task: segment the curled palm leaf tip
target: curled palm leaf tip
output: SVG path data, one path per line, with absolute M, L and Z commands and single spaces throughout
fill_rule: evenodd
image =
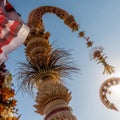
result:
M 73 31 L 78 31 L 79 30 L 79 26 L 76 22 L 73 16 L 71 15 L 70 15 L 67 17 L 66 18 L 64 22 L 65 24 L 69 26 L 72 30 Z

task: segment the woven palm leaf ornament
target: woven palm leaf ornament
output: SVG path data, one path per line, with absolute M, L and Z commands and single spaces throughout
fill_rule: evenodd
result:
M 67 12 L 63 10 L 61 12 L 61 9 L 56 7 L 46 6 L 41 7 L 38 11 L 38 14 L 34 15 L 34 18 L 37 18 L 31 21 L 32 15 L 36 9 L 31 12 L 31 14 L 29 16 L 29 20 L 28 24 L 31 28 L 31 32 L 34 32 L 36 30 L 40 31 L 44 31 L 44 26 L 42 22 L 42 18 L 41 20 L 43 14 L 47 13 L 51 13 L 51 10 L 53 14 L 54 13 L 60 18 L 64 20 L 64 23 L 72 29 L 72 31 L 79 31 L 79 33 L 78 34 L 79 37 L 84 39 L 86 42 L 87 47 L 90 48 L 90 56 L 91 60 L 94 59 L 99 64 L 103 64 L 104 68 L 103 74 L 110 74 L 114 73 L 114 67 L 108 64 L 106 60 L 108 56 L 105 55 L 104 50 L 102 47 L 94 47 L 93 44 L 94 46 L 94 41 L 91 40 L 90 37 L 86 36 L 85 31 L 80 31 L 79 30 L 79 26 L 78 25 L 75 21 L 73 16 L 68 14 Z M 34 28 L 33 26 L 34 23 Z M 37 11 L 36 12 L 37 14 Z
M 67 51 L 63 49 L 59 48 L 55 49 L 53 45 L 49 43 L 49 41 L 50 33 L 45 31 L 44 24 L 43 26 L 42 16 L 46 13 L 53 13 L 63 20 L 65 24 L 69 26 L 73 31 L 78 30 L 78 26 L 76 22 L 75 21 L 73 16 L 68 14 L 67 12 L 59 8 L 51 6 L 45 6 L 34 9 L 29 15 L 28 20 L 28 25 L 30 28 L 30 33 L 24 44 L 25 46 L 25 52 L 27 61 L 25 62 L 21 62 L 20 72 L 19 73 L 19 77 L 22 81 L 19 80 L 20 87 L 24 90 L 30 93 L 34 92 L 33 91 L 34 86 L 35 87 L 37 88 L 36 105 L 33 106 L 37 109 L 36 112 L 41 115 L 45 115 L 44 120 L 59 120 L 63 119 L 76 120 L 77 118 L 72 114 L 72 110 L 70 106 L 68 105 L 71 99 L 71 93 L 65 86 L 62 81 L 66 78 L 71 78 L 71 73 L 75 72 L 76 73 L 80 69 L 76 68 L 73 64 L 73 60 L 71 58 L 71 54 Z
M 93 47 L 94 42 L 89 39 L 91 38 L 86 36 L 84 31 L 79 31 L 79 27 L 75 20 L 73 16 L 68 13 L 64 10 L 60 8 L 52 6 L 43 6 L 33 10 L 29 15 L 28 20 L 28 24 L 29 28 L 23 24 L 24 23 L 20 20 L 24 26 L 25 31 L 21 37 L 25 39 L 28 34 L 28 36 L 24 44 L 25 46 L 26 62 L 21 62 L 20 65 L 19 79 L 21 79 L 19 84 L 22 89 L 30 93 L 33 93 L 33 88 L 37 88 L 36 105 L 33 106 L 37 109 L 36 112 L 40 114 L 45 116 L 44 120 L 74 120 L 78 119 L 72 114 L 72 108 L 68 105 L 71 99 L 71 93 L 65 86 L 63 82 L 65 78 L 71 78 L 71 73 L 75 72 L 76 73 L 79 69 L 74 66 L 71 58 L 71 54 L 67 51 L 63 49 L 59 48 L 55 49 L 53 45 L 49 43 L 50 32 L 46 32 L 43 23 L 42 16 L 47 13 L 52 13 L 56 15 L 64 21 L 65 25 L 69 26 L 72 31 L 77 31 L 80 38 L 83 38 L 86 42 L 87 47 L 91 49 L 90 57 L 95 60 L 99 63 L 103 64 L 104 68 L 103 74 L 112 74 L 114 71 L 114 67 L 110 65 L 106 62 L 107 56 L 103 52 L 103 47 Z M 0 119 L 5 120 L 18 120 L 19 116 L 17 117 L 13 115 L 18 112 L 15 108 L 17 102 L 14 98 L 15 93 L 11 86 L 11 79 L 12 81 L 11 75 L 5 68 L 4 62 L 0 67 Z M 113 103 L 112 105 L 108 99 L 107 101 L 106 92 L 108 90 L 103 88 L 109 85 L 109 84 L 114 85 L 118 83 L 116 79 L 114 80 L 103 84 L 100 90 L 100 95 L 101 99 L 105 106 L 112 109 L 117 110 L 117 109 Z M 14 11 L 17 16 L 16 12 L 12 7 L 12 11 Z M 30 33 L 28 32 L 30 27 Z M 11 48 L 13 49 L 13 45 Z M 10 52 L 5 52 L 8 53 Z
M 108 64 L 106 60 L 107 58 L 107 56 L 105 54 L 104 52 L 103 54 L 104 50 L 102 47 L 94 47 L 93 45 L 94 41 L 91 40 L 90 37 L 86 36 L 84 31 L 80 31 L 79 33 L 79 37 L 84 39 L 86 42 L 87 48 L 88 48 L 92 49 L 90 51 L 90 55 L 91 61 L 93 58 L 96 62 L 97 60 L 98 65 L 99 63 L 103 64 L 104 68 L 103 74 L 110 74 L 114 73 L 114 67 Z
M 28 25 L 30 28 L 30 32 L 25 42 L 24 43 L 25 46 L 26 62 L 21 62 L 20 65 L 19 80 L 19 84 L 21 88 L 26 91 L 32 93 L 35 86 L 37 88 L 36 105 L 33 106 L 38 110 L 35 111 L 41 115 L 45 115 L 45 116 L 44 120 L 59 120 L 63 119 L 76 120 L 77 118 L 72 114 L 72 110 L 70 106 L 68 106 L 69 101 L 70 103 L 71 97 L 71 93 L 65 86 L 62 81 L 66 78 L 70 78 L 71 73 L 76 72 L 80 69 L 74 67 L 73 62 L 71 58 L 71 54 L 67 51 L 59 48 L 55 50 L 53 45 L 49 43 L 50 33 L 45 31 L 44 25 L 43 23 L 42 16 L 47 13 L 52 13 L 56 15 L 63 20 L 66 25 L 70 27 L 72 31 L 78 31 L 79 29 L 78 25 L 75 20 L 73 16 L 68 14 L 66 11 L 60 8 L 52 6 L 44 6 L 33 9 L 29 15 L 28 20 Z M 114 67 L 110 66 L 106 61 L 106 58 L 103 53 L 103 49 L 100 47 L 96 48 L 94 48 L 92 56 L 92 58 L 103 64 L 105 69 L 103 73 L 107 73 L 110 74 L 114 72 Z M 84 38 L 86 41 L 87 47 L 93 49 L 93 41 L 90 40 L 90 38 L 86 37 L 84 32 L 82 30 L 79 34 L 80 38 Z
M 109 109 L 116 110 L 114 111 L 119 111 L 118 107 L 117 109 L 118 105 L 119 104 L 116 104 L 118 101 L 120 94 L 119 89 L 120 85 L 119 87 L 120 83 L 120 78 L 118 77 L 113 77 L 111 78 L 110 78 L 104 81 L 100 88 L 100 91 L 99 92 L 100 98 L 103 104 Z M 114 95 L 115 94 L 116 95 L 114 99 L 117 99 L 117 102 L 116 100 L 112 101 L 108 99 L 108 96 Z M 114 88 L 118 87 L 117 88 L 117 89 Z M 110 89 L 113 88 L 115 89 Z
M 87 48 L 90 48 L 90 57 L 91 61 L 93 58 L 99 65 L 100 63 L 103 64 L 104 68 L 103 74 L 111 74 L 115 72 L 115 70 L 114 72 L 115 68 L 107 63 L 106 61 L 107 57 L 103 52 L 104 51 L 103 47 L 93 47 L 94 41 L 91 40 L 90 37 L 86 36 L 84 31 L 80 31 L 79 33 L 79 37 L 84 39 L 86 42 Z M 113 77 L 115 78 L 110 78 L 104 81 L 100 88 L 99 93 L 100 98 L 102 102 L 108 109 L 112 109 L 113 110 L 118 111 L 118 110 L 115 104 L 108 99 L 107 95 L 109 95 L 113 93 L 113 92 L 109 90 L 110 88 L 119 84 L 120 84 L 120 78 L 119 78 Z
M 67 77 L 69 77 L 70 73 L 68 72 L 73 72 L 79 70 L 72 65 L 72 63 L 71 54 L 67 51 L 63 49 L 60 48 L 54 49 L 54 46 L 51 44 L 49 42 L 50 33 L 49 32 L 45 32 L 44 26 L 42 20 L 42 18 L 43 14 L 48 13 L 53 13 L 57 15 L 59 17 L 64 20 L 64 23 L 68 25 L 73 30 L 78 30 L 78 26 L 76 22 L 75 21 L 73 16 L 68 14 L 67 12 L 59 8 L 51 6 L 44 6 L 34 9 L 30 14 L 28 20 L 28 25 L 30 28 L 30 33 L 24 44 L 26 46 L 25 50 L 27 61 L 27 63 L 23 63 L 22 65 L 28 68 L 32 68 L 31 69 L 27 69 L 30 73 L 31 71 L 30 78 L 31 79 L 29 82 L 32 80 L 34 81 L 31 76 L 35 77 L 36 75 L 37 77 L 36 72 L 32 72 L 32 70 L 36 70 L 39 76 L 38 77 L 37 79 L 41 78 L 41 80 L 47 79 L 46 78 L 46 72 L 48 72 L 48 77 L 59 79 Z M 54 74 L 54 76 L 52 75 L 51 77 L 51 74 Z M 25 73 L 27 74 L 27 70 Z M 35 75 L 31 75 L 31 74 L 35 74 Z M 22 74 L 20 75 L 25 75 L 23 74 Z M 36 82 L 35 83 L 36 85 Z
M 104 68 L 103 74 L 110 74 L 114 73 L 114 69 L 115 69 L 114 67 L 110 65 L 106 62 L 107 56 L 103 53 L 104 49 L 101 47 L 93 47 L 94 40 L 93 42 L 90 38 L 91 37 L 88 37 L 86 36 L 84 31 L 80 31 L 82 32 L 79 32 L 79 37 L 84 39 L 86 42 L 87 48 L 88 48 L 92 49 L 90 51 L 90 58 L 95 60 L 99 65 L 99 63 L 103 64 Z M 109 99 L 107 95 L 112 95 L 117 93 L 113 93 L 113 91 L 108 89 L 112 88 L 110 87 L 115 87 L 120 84 L 120 78 L 116 77 L 111 77 L 113 78 L 110 78 L 104 81 L 101 86 L 99 91 L 99 95 L 102 102 L 108 109 L 113 109 L 111 110 L 119 111 L 115 104 L 111 101 Z M 119 97 L 119 95 L 116 96 Z

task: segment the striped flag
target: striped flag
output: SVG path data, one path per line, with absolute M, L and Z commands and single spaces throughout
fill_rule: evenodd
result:
M 7 55 L 11 52 L 17 48 L 21 45 L 22 45 L 25 40 L 27 37 L 29 33 L 29 27 L 26 25 L 25 25 L 20 16 L 15 10 L 9 2 L 5 0 L 0 0 L 0 62 L 5 62 L 7 59 Z

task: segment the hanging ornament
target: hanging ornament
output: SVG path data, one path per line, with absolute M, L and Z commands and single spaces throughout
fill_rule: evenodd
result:
M 82 32 L 79 32 L 79 36 L 77 37 L 84 38 L 85 39 L 87 47 L 90 48 L 88 47 L 92 47 L 92 46 L 94 42 L 95 41 L 91 41 L 90 38 L 90 37 L 85 36 L 85 32 L 84 31 L 80 31 Z
M 103 48 L 101 47 L 93 47 L 93 44 L 94 42 L 90 40 L 90 37 L 85 36 L 85 32 L 84 31 L 80 31 L 79 33 L 79 37 L 85 39 L 87 47 L 90 48 L 91 48 L 90 55 L 91 61 L 93 58 L 96 62 L 97 60 L 98 65 L 99 63 L 103 64 L 104 68 L 103 74 L 110 74 L 114 73 L 114 67 L 108 64 L 106 61 L 107 56 L 105 56 L 105 54 L 103 52 Z
M 104 73 L 108 74 L 112 74 L 114 71 L 114 67 L 109 65 L 106 61 L 107 57 L 107 55 L 106 57 L 104 53 L 103 52 L 103 48 L 101 47 L 96 47 L 92 48 L 92 50 L 90 52 L 90 58 L 95 60 L 95 62 L 96 60 L 98 65 L 99 63 L 103 64 L 104 68 L 103 74 L 106 74 Z
M 112 109 L 113 110 L 118 111 L 117 105 L 120 101 L 119 102 L 120 98 L 119 100 L 120 96 L 120 91 L 119 93 L 120 85 L 120 78 L 118 77 L 114 77 L 110 78 L 103 82 L 103 83 L 100 88 L 99 95 L 100 93 L 100 98 L 102 102 L 108 109 Z M 111 99 L 107 97 L 110 96 L 115 100 L 110 101 L 112 100 L 108 100 Z

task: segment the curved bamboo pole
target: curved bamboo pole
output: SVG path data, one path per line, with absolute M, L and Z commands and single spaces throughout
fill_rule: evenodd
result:
M 66 78 L 70 75 L 69 72 L 72 72 L 77 70 L 79 70 L 72 65 L 71 64 L 71 58 L 69 57 L 70 53 L 62 49 L 54 49 L 50 43 L 49 42 L 50 33 L 49 32 L 45 32 L 45 29 L 43 24 L 42 17 L 45 13 L 53 13 L 55 14 L 63 20 L 65 24 L 69 26 L 73 31 L 78 30 L 78 25 L 75 21 L 73 16 L 68 14 L 67 12 L 59 8 L 51 6 L 44 6 L 35 9 L 31 12 L 28 18 L 28 25 L 30 28 L 30 33 L 27 39 L 24 44 L 25 44 L 26 48 L 25 49 L 26 57 L 28 62 L 27 64 L 23 63 L 22 64 L 23 67 L 20 72 L 20 78 L 23 78 L 22 85 L 26 87 L 27 85 L 28 89 L 27 90 L 31 89 L 35 86 L 37 87 L 38 93 L 37 91 L 36 101 L 36 105 L 33 106 L 37 109 L 36 112 L 40 114 L 45 116 L 44 120 L 61 120 L 63 119 L 76 120 L 76 118 L 72 113 L 71 107 L 68 106 L 68 102 L 69 103 L 71 98 L 71 94 L 67 88 L 63 85 L 62 78 Z M 26 68 L 28 69 L 23 69 Z
M 38 109 L 37 110 L 36 112 L 42 115 L 46 114 L 45 120 L 52 120 L 50 119 L 56 120 L 67 119 L 72 120 L 76 120 L 76 118 L 71 112 L 70 108 L 67 104 L 70 102 L 65 100 L 64 97 L 66 95 L 61 94 L 61 90 L 55 86 L 60 86 L 64 88 L 65 88 L 61 80 L 62 76 L 64 78 L 68 76 L 69 76 L 69 71 L 74 71 L 79 70 L 68 64 L 70 63 L 68 57 L 65 56 L 69 56 L 69 53 L 64 50 L 60 50 L 58 49 L 54 50 L 49 42 L 50 33 L 49 32 L 45 32 L 44 24 L 43 23 L 42 16 L 47 13 L 51 13 L 55 14 L 64 21 L 65 24 L 69 26 L 72 30 L 73 31 L 78 31 L 78 25 L 75 21 L 73 16 L 68 14 L 66 11 L 56 7 L 52 6 L 43 6 L 35 9 L 29 14 L 28 21 L 28 25 L 30 28 L 30 33 L 24 44 L 26 46 L 25 50 L 26 56 L 28 63 L 22 63 L 23 68 L 21 70 L 20 77 L 21 78 L 23 78 L 23 81 L 21 82 L 24 87 L 28 86 L 28 90 L 33 88 L 35 86 L 37 87 L 38 91 L 37 95 L 36 100 L 37 105 L 34 106 Z M 113 67 L 106 63 L 105 59 L 107 58 L 102 53 L 103 50 L 99 49 L 101 48 L 93 49 L 92 47 L 93 43 L 89 38 L 85 36 L 85 34 L 83 31 L 79 32 L 79 36 L 84 38 L 87 42 L 87 46 L 92 48 L 93 53 L 92 54 L 92 59 L 94 59 L 103 64 L 105 69 L 104 72 L 110 74 L 114 72 Z M 52 108 L 55 104 L 59 104 L 58 105 L 57 107 L 54 107 L 54 111 Z M 42 86 L 49 86 L 48 88 L 44 89 L 43 88 Z M 51 90 L 58 91 L 56 95 L 55 92 L 51 92 Z M 50 92 L 51 94 L 50 98 L 47 97 Z M 67 91 L 66 94 L 69 94 L 69 91 Z M 27 68 L 26 71 L 24 68 Z M 42 100 L 42 104 L 40 103 Z M 44 91 L 45 89 L 46 93 Z M 41 93 L 42 90 L 42 95 Z M 62 97 L 57 97 L 60 96 Z M 70 97 L 69 95 L 68 98 Z M 44 102 L 43 100 L 44 97 Z
M 28 20 L 28 25 L 33 31 L 36 30 L 41 31 L 39 32 L 44 32 L 44 27 L 43 23 L 42 16 L 47 13 L 52 13 L 56 15 L 63 20 L 65 24 L 69 26 L 73 31 L 78 31 L 78 25 L 75 21 L 73 16 L 68 13 L 64 10 L 60 8 L 52 6 L 41 6 L 43 7 L 39 7 L 33 10 L 32 11 L 29 15 Z

